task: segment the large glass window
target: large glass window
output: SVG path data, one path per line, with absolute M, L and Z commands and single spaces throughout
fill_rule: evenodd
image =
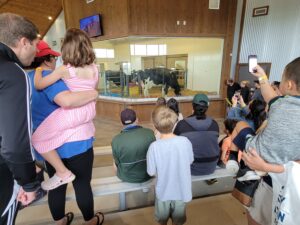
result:
M 220 87 L 224 38 L 218 38 L 158 38 L 130 37 L 126 38 L 94 42 L 93 44 L 97 58 L 97 64 L 99 64 L 101 72 L 99 88 L 100 88 L 100 94 L 112 96 L 119 96 L 137 98 L 147 97 L 172 96 L 190 96 L 200 92 L 210 95 L 219 95 Z

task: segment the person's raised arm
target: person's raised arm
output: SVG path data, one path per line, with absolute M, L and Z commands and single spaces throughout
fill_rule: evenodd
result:
M 78 107 L 82 106 L 88 103 L 97 99 L 98 97 L 98 91 L 96 90 L 88 90 L 90 91 L 73 92 L 69 91 L 65 91 L 60 93 L 55 96 L 54 101 L 55 103 L 61 107 L 65 108 L 69 108 Z
M 51 85 L 63 77 L 65 72 L 65 68 L 63 65 L 55 70 L 50 74 L 45 77 L 42 77 L 42 74 L 43 68 L 41 67 L 36 68 L 34 78 L 34 85 L 37 90 L 41 90 Z
M 254 76 L 258 78 L 261 88 L 261 92 L 264 99 L 266 103 L 269 103 L 269 101 L 278 96 L 276 92 L 274 91 L 269 82 L 265 72 L 262 67 L 261 68 L 258 64 L 254 69 L 255 73 L 252 73 Z

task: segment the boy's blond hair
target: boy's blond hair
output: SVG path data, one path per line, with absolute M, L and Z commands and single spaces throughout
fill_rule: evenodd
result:
M 161 134 L 165 134 L 172 133 L 173 131 L 173 129 L 178 119 L 178 117 L 175 112 L 166 106 L 162 106 L 164 105 L 156 107 L 152 113 L 152 121 L 155 127 Z

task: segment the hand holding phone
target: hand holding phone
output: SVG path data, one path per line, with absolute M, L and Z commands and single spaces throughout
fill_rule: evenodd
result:
M 240 91 L 236 91 L 234 95 L 234 96 L 237 100 L 238 101 L 240 97 Z
M 257 56 L 255 55 L 249 55 L 248 58 L 249 72 L 252 73 L 256 73 L 256 69 L 255 68 L 257 65 Z

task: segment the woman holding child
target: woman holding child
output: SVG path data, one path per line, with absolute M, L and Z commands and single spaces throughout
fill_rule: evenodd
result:
M 62 163 L 64 167 L 76 177 L 73 183 L 77 203 L 83 216 L 86 225 L 91 225 L 102 224 L 104 219 L 103 214 L 99 212 L 94 215 L 94 204 L 93 195 L 90 182 L 91 182 L 92 168 L 94 156 L 93 149 L 93 144 L 94 138 L 92 134 L 91 136 L 77 139 L 68 139 L 54 150 L 50 148 L 51 152 L 57 155 L 61 158 L 53 157 L 46 165 L 49 175 L 53 177 L 57 173 L 57 169 L 53 163 L 53 159 L 58 164 Z M 78 82 L 82 79 L 80 74 L 85 74 L 85 82 L 89 82 L 88 80 L 98 76 L 93 63 L 95 57 L 90 40 L 86 34 L 78 29 L 69 29 L 64 40 L 62 51 L 64 65 L 59 68 L 59 71 L 55 70 L 54 75 L 50 74 L 55 67 L 55 55 L 47 44 L 43 41 L 38 53 L 39 66 L 41 67 L 37 73 L 42 73 L 43 77 L 52 77 L 62 73 L 67 77 L 68 72 L 73 78 L 74 82 Z M 54 112 L 58 111 L 59 107 L 70 108 L 74 107 L 79 108 L 93 101 L 97 98 L 98 94 L 96 90 L 90 89 L 78 91 L 70 91 L 68 82 L 67 86 L 61 79 L 57 79 L 41 91 L 33 90 L 33 117 L 34 127 L 37 128 Z M 74 216 L 72 212 L 65 214 L 65 201 L 67 185 L 66 184 L 69 180 L 64 181 L 64 185 L 59 186 L 57 175 L 54 179 L 50 179 L 49 185 L 44 185 L 50 189 L 48 199 L 49 207 L 53 218 L 58 225 L 71 224 Z M 74 126 L 75 134 L 81 130 L 81 126 Z M 32 84 L 35 77 L 34 72 L 28 75 L 32 78 Z M 52 126 L 62 123 L 58 120 Z M 76 118 L 66 118 L 70 122 Z M 80 122 L 75 120 L 73 124 L 77 124 Z M 79 82 L 77 87 L 83 87 Z M 62 113 L 59 118 L 64 118 Z M 77 115 L 75 110 L 73 115 Z M 76 138 L 81 135 L 75 135 Z

